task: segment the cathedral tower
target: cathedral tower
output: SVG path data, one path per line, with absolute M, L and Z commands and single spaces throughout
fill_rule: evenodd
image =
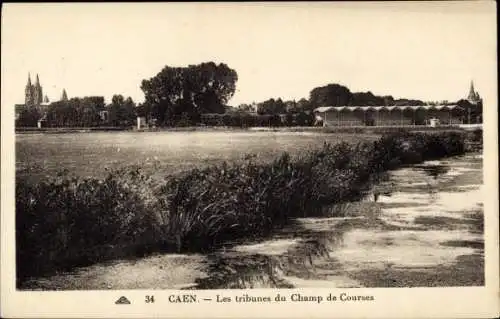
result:
M 33 95 L 33 87 L 31 83 L 30 74 L 28 74 L 28 80 L 25 89 L 25 105 L 27 106 L 31 106 L 35 104 L 34 102 Z
M 30 74 L 28 74 L 28 80 L 25 89 L 25 105 L 28 106 L 39 106 L 43 101 L 43 91 L 41 86 L 40 83 L 38 74 L 37 73 L 36 79 L 36 83 L 33 85 L 31 82 Z
M 43 101 L 43 96 L 42 87 L 41 87 L 38 74 L 36 76 L 36 82 L 33 88 L 33 98 L 35 105 L 40 105 Z

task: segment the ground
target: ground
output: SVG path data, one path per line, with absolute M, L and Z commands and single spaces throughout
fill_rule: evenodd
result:
M 377 191 L 381 194 L 375 203 L 373 195 L 362 201 L 344 204 L 325 209 L 335 213 L 335 217 L 303 218 L 259 241 L 241 241 L 227 244 L 211 254 L 201 255 L 184 254 L 176 255 L 171 254 L 151 256 L 136 260 L 121 260 L 80 268 L 70 272 L 44 278 L 35 278 L 23 284 L 22 289 L 64 290 L 85 289 L 160 289 L 173 288 L 196 289 L 229 288 L 375 287 L 484 286 L 484 255 L 482 194 L 482 156 L 477 154 L 438 161 L 427 162 L 416 167 L 404 168 L 391 172 L 388 180 L 378 186 Z

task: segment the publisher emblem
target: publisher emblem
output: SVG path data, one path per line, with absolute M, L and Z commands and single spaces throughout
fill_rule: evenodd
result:
M 114 303 L 118 305 L 123 304 L 131 304 L 131 302 L 124 296 L 121 297 Z

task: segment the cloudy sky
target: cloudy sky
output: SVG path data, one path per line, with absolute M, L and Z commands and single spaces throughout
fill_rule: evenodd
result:
M 24 88 L 28 74 L 39 74 L 44 91 L 51 100 L 58 100 L 64 87 L 70 96 L 104 95 L 108 102 L 113 94 L 123 94 L 142 102 L 141 80 L 153 76 L 165 66 L 183 66 L 208 61 L 225 62 L 238 73 L 237 91 L 229 104 L 234 105 L 276 97 L 299 99 L 307 96 L 312 88 L 330 83 L 339 83 L 347 86 L 353 91 L 371 91 L 376 94 L 431 100 L 455 100 L 466 96 L 471 78 L 485 99 L 494 98 L 496 89 L 496 33 L 494 2 L 461 2 L 427 3 L 355 3 L 225 4 L 42 4 L 4 4 L 2 21 L 2 106 L 24 102 Z

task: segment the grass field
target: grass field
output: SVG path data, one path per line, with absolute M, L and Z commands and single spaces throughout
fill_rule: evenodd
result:
M 146 173 L 169 174 L 190 168 L 215 164 L 225 160 L 231 162 L 241 160 L 248 154 L 255 154 L 257 161 L 270 161 L 285 150 L 293 155 L 305 150 L 317 148 L 325 142 L 333 144 L 343 141 L 352 143 L 375 140 L 380 136 L 369 134 L 339 133 L 335 134 L 299 132 L 132 132 L 95 132 L 93 133 L 43 134 L 16 134 L 16 171 L 19 176 L 29 176 L 33 178 L 39 178 L 47 175 L 51 176 L 64 169 L 78 176 L 100 177 L 109 168 L 117 168 L 132 165 L 140 165 Z

